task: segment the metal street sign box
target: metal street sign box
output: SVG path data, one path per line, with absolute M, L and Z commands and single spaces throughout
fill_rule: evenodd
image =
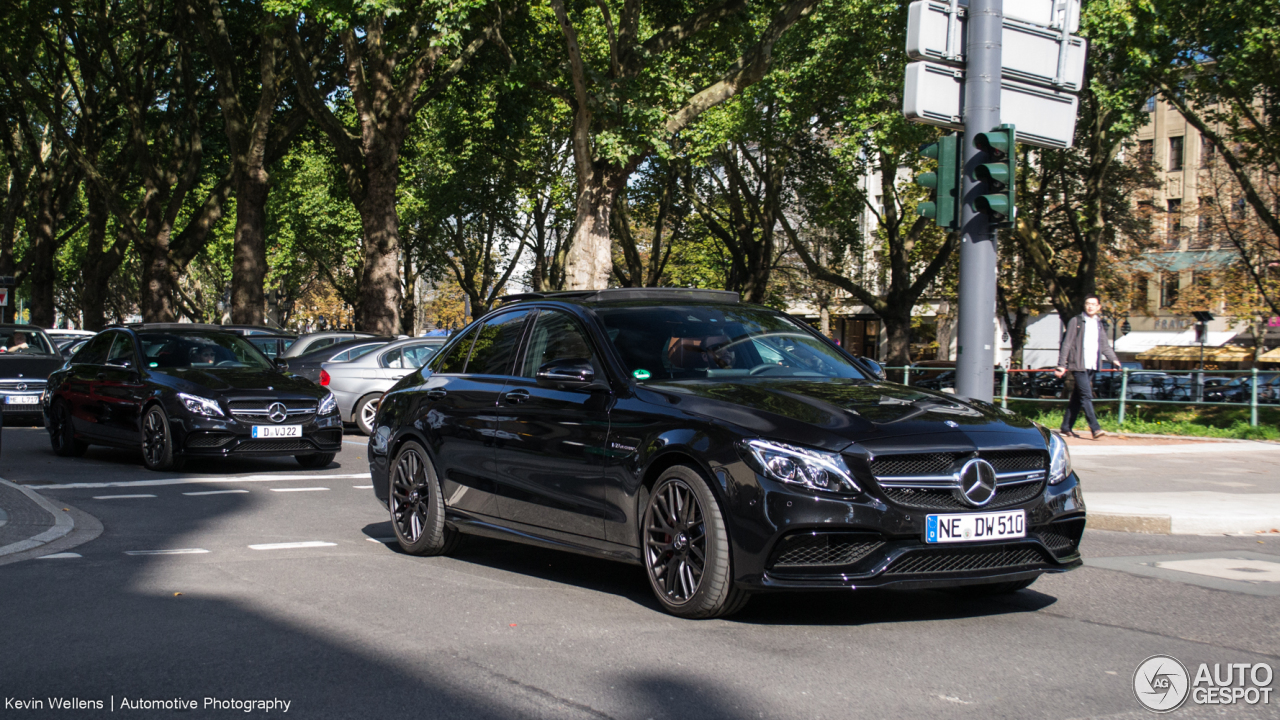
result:
M 1020 143 L 1048 149 L 1060 149 L 1072 146 L 1078 101 L 1075 95 L 1002 78 L 1001 89 L 1001 123 L 1016 125 Z M 907 66 L 903 103 L 903 113 L 909 120 L 960 130 L 964 128 L 963 112 L 964 102 L 964 70 L 945 65 L 922 61 L 911 63 Z
M 1002 35 L 1002 74 L 1014 80 L 1077 92 L 1083 86 L 1087 43 L 1083 38 L 1014 19 L 1007 14 L 1010 7 L 1018 4 L 1012 0 L 1005 4 L 1006 12 Z M 906 50 L 910 59 L 941 62 L 962 63 L 966 42 L 964 17 L 959 17 L 952 24 L 950 12 L 953 7 L 943 0 L 918 0 L 910 4 Z
M 0 287 L 0 306 L 8 306 L 9 288 Z
M 0 287 L 14 287 L 16 284 L 14 276 L 0 276 Z
M 1005 18 L 1049 28 L 1062 29 L 1064 24 L 1066 33 L 1078 33 L 1081 10 L 1081 0 L 1004 0 L 1002 13 Z M 968 9 L 968 0 L 959 0 L 957 6 Z

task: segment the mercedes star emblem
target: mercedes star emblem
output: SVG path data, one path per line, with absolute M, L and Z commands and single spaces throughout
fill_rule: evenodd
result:
M 279 402 L 275 402 L 268 406 L 267 410 L 269 418 L 276 423 L 280 423 L 287 419 L 287 410 L 285 405 Z
M 28 385 L 25 383 L 19 383 L 16 388 L 19 391 L 24 391 L 28 389 Z
M 952 428 L 957 428 L 959 427 L 958 423 L 955 422 L 950 420 L 947 420 L 943 423 Z
M 990 502 L 996 492 L 996 474 L 992 464 L 982 459 L 977 458 L 968 460 L 960 470 L 960 490 L 965 500 L 975 507 L 981 507 Z

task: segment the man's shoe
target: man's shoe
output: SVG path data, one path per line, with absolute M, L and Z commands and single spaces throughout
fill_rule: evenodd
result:
M 1104 430 L 1100 429 L 1092 432 L 1092 436 L 1095 441 L 1110 434 Z
M 1080 437 L 1077 433 L 1070 429 L 1060 429 L 1059 434 L 1065 437 L 1071 437 L 1078 438 Z

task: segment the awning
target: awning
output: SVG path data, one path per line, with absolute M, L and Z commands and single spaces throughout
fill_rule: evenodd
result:
M 1214 270 L 1230 264 L 1239 259 L 1239 254 L 1235 250 L 1200 251 L 1151 252 L 1143 253 L 1131 263 L 1137 269 L 1149 272 L 1178 272 L 1190 269 L 1199 270 Z
M 1199 345 L 1194 346 L 1159 346 L 1136 355 L 1137 360 L 1199 361 L 1201 349 Z M 1253 349 L 1234 346 L 1216 347 L 1205 346 L 1203 359 L 1207 362 L 1243 362 L 1251 360 L 1253 356 Z
M 1280 362 L 1280 346 L 1260 355 L 1258 359 L 1261 362 Z
M 1138 353 L 1162 346 L 1193 346 L 1198 348 L 1199 344 L 1196 340 L 1194 328 L 1181 331 L 1148 331 L 1132 332 L 1120 338 L 1115 342 L 1114 349 L 1117 353 Z M 1238 334 L 1229 330 L 1228 332 L 1209 332 L 1205 343 L 1206 347 L 1218 347 L 1224 345 Z

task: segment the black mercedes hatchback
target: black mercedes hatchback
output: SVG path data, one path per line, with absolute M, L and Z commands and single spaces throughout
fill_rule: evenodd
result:
M 853 357 L 805 324 L 777 311 L 738 302 L 737 294 L 711 291 L 621 289 L 592 292 L 519 296 L 459 333 L 425 368 L 399 382 L 382 399 L 369 447 L 374 492 L 387 505 L 399 545 L 410 554 L 451 553 L 462 534 L 479 534 L 640 564 L 662 608 L 680 617 L 707 618 L 738 611 L 753 591 L 880 588 L 945 588 L 968 594 L 1008 593 L 1029 586 L 1041 573 L 1066 571 L 1082 564 L 1077 548 L 1086 522 L 1081 492 L 1062 438 L 1023 418 L 985 403 L 881 381 L 868 361 Z
M 305 468 L 328 466 L 342 446 L 342 424 L 333 395 L 310 381 L 282 372 L 247 340 L 212 326 L 174 324 L 133 326 L 111 329 L 95 336 L 50 378 L 42 405 L 53 449 L 60 456 L 79 456 L 91 444 L 140 448 L 147 467 L 154 470 L 175 470 L 191 457 L 293 456 Z

